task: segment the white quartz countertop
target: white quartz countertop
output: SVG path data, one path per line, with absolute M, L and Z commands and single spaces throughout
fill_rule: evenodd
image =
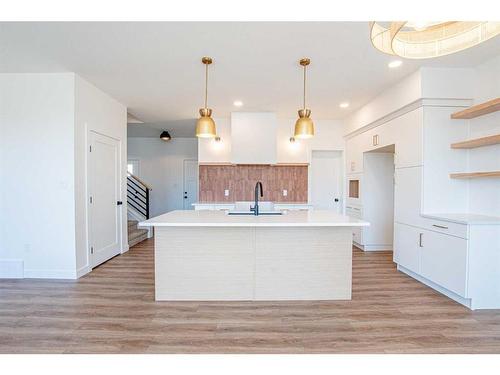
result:
M 208 205 L 206 206 L 213 205 L 226 205 L 230 206 L 236 204 L 236 202 L 197 202 L 190 204 L 193 206 L 199 206 Z M 311 206 L 313 205 L 308 203 L 302 202 L 271 202 L 276 206 L 286 206 L 290 205 L 297 206 Z M 253 204 L 253 201 L 249 201 L 247 202 Z
M 282 215 L 270 216 L 258 216 L 248 215 L 242 216 L 234 215 L 227 215 L 227 213 L 222 211 L 211 211 L 203 210 L 199 211 L 185 210 L 176 210 L 150 219 L 139 223 L 139 226 L 149 227 L 150 226 L 189 227 L 197 226 L 204 227 L 288 227 L 292 226 L 299 227 L 355 227 L 370 226 L 368 222 L 351 217 L 340 215 L 333 211 L 322 210 L 302 211 L 289 211 Z
M 477 214 L 459 213 L 435 213 L 429 214 L 421 214 L 421 216 L 432 219 L 441 220 L 460 224 L 473 225 L 500 225 L 500 217 L 481 215 Z

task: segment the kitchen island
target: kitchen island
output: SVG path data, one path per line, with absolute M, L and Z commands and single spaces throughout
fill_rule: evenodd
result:
M 173 211 L 140 223 L 144 227 L 155 227 L 155 295 L 157 301 L 202 301 L 215 300 L 219 301 L 242 300 L 351 300 L 352 272 L 352 239 L 353 227 L 365 226 L 369 223 L 329 211 L 314 210 L 310 211 L 284 211 L 282 215 L 230 215 L 223 211 Z

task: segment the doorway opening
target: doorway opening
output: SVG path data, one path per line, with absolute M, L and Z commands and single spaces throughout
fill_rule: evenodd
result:
M 351 205 L 348 209 L 354 210 L 357 215 L 353 215 L 361 218 L 371 223 L 369 227 L 360 228 L 354 235 L 354 245 L 359 248 L 365 251 L 381 251 L 393 249 L 394 227 L 394 175 L 395 171 L 394 160 L 395 145 L 393 144 L 363 153 L 363 173 L 362 182 L 359 188 L 361 192 L 360 196 L 362 197 L 358 205 Z

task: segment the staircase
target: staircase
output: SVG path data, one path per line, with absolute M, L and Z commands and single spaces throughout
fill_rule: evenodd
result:
M 148 230 L 146 229 L 140 229 L 137 227 L 138 221 L 134 220 L 128 220 L 128 239 L 129 247 L 131 247 L 147 239 L 148 237 Z
M 139 178 L 129 173 L 127 174 L 127 214 L 129 218 L 128 223 L 128 238 L 129 248 L 143 241 L 149 237 L 149 230 L 145 229 L 139 229 L 137 225 L 139 221 L 149 219 L 150 193 L 151 187 Z

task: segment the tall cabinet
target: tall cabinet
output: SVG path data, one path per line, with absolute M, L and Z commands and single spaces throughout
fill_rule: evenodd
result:
M 419 104 L 404 109 L 386 121 L 347 140 L 346 158 L 348 179 L 356 176 L 362 181 L 366 179 L 366 166 L 362 162 L 364 153 L 394 144 L 394 260 L 400 270 L 471 309 L 486 308 L 500 308 L 500 218 L 469 213 L 468 182 L 449 175 L 455 171 L 466 171 L 468 167 L 468 154 L 459 152 L 450 146 L 466 139 L 469 132 L 469 124 L 459 124 L 451 116 L 463 106 L 463 101 L 455 103 L 449 100 L 444 104 L 427 102 L 422 99 Z M 363 184 L 361 189 L 365 198 L 370 190 L 370 184 Z M 366 213 L 365 204 L 363 200 L 360 211 Z

